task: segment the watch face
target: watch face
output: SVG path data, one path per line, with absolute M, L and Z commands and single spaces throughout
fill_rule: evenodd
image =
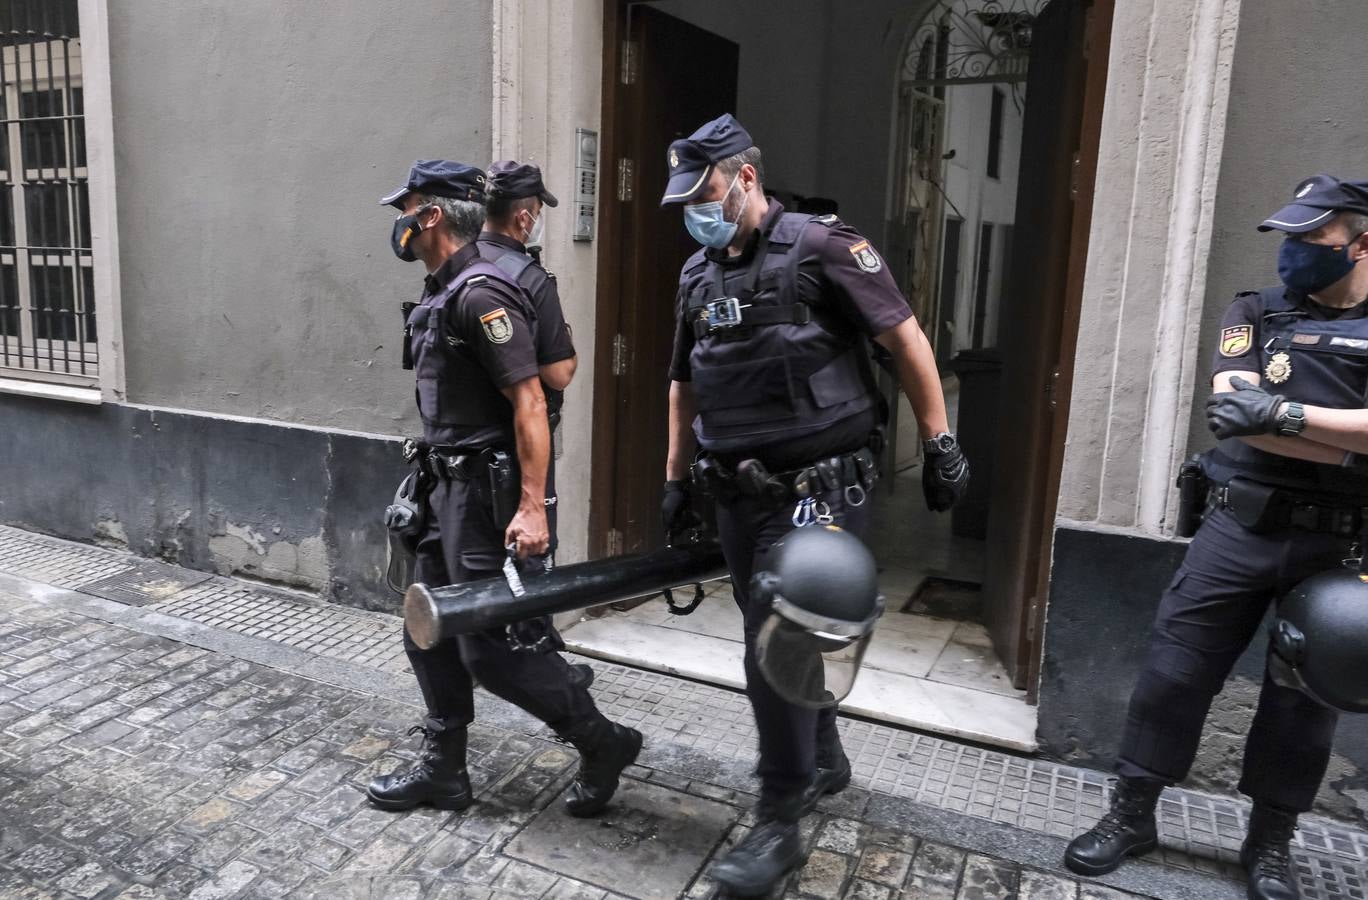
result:
M 934 437 L 928 440 L 927 444 L 930 449 L 938 453 L 948 452 L 953 447 L 954 439 L 952 435 L 946 433 Z

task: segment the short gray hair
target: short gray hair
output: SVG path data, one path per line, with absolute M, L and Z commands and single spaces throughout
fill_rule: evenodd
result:
M 758 147 L 752 146 L 746 150 L 720 161 L 716 164 L 717 168 L 729 182 L 737 175 L 743 166 L 749 164 L 755 169 L 757 180 L 762 186 L 764 182 L 764 173 L 761 152 Z
M 1368 214 L 1356 212 L 1342 212 L 1340 216 L 1340 220 L 1345 226 L 1351 239 L 1368 232 Z
M 434 206 L 443 212 L 443 220 L 451 231 L 458 239 L 467 244 L 474 242 L 479 236 L 485 220 L 485 206 L 481 203 L 436 196 L 418 195 L 419 208 Z

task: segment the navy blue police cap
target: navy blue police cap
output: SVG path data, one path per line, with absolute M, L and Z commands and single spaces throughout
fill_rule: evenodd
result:
M 418 160 L 413 165 L 404 186 L 379 200 L 382 205 L 391 205 L 401 209 L 407 196 L 414 193 L 427 196 L 435 196 L 484 204 L 487 178 L 483 170 L 462 163 L 445 160 Z
M 540 168 L 532 164 L 519 163 L 514 161 L 500 161 L 492 164 L 488 172 L 488 191 L 491 199 L 496 198 L 518 199 L 538 196 L 546 206 L 555 207 L 559 204 L 557 200 L 545 187 Z
M 1326 174 L 1319 174 L 1303 180 L 1294 189 L 1292 201 L 1260 224 L 1257 229 L 1264 232 L 1274 230 L 1296 234 L 1310 232 L 1328 223 L 1339 212 L 1353 212 L 1368 215 L 1368 181 L 1348 181 Z
M 724 114 L 718 118 L 706 123 L 688 137 L 671 143 L 667 155 L 670 177 L 660 206 L 690 202 L 702 194 L 705 190 L 716 163 L 751 148 L 754 144 L 750 135 L 731 114 Z

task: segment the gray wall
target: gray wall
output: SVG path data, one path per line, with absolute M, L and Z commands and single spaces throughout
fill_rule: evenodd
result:
M 387 248 L 392 215 L 375 201 L 399 183 L 415 157 L 449 157 L 487 165 L 491 146 L 491 5 L 361 0 L 315 5 L 259 0 L 208 4 L 163 0 L 111 4 L 110 34 L 127 386 L 129 401 L 383 433 L 398 433 L 412 426 L 412 380 L 399 369 L 399 302 L 419 290 L 420 264 L 400 264 Z
M 0 394 L 0 459 L 5 461 L 6 480 L 0 483 L 0 522 L 70 538 L 103 543 L 192 568 L 286 584 L 310 590 L 349 606 L 395 610 L 399 600 L 383 583 L 387 540 L 380 514 L 404 471 L 396 439 L 115 404 L 90 406 Z
M 1281 235 L 1257 233 L 1255 226 L 1288 199 L 1294 186 L 1308 175 L 1325 171 L 1345 177 L 1368 178 L 1368 105 L 1352 86 L 1365 32 L 1364 6 L 1339 0 L 1243 0 L 1221 167 L 1201 338 L 1199 396 L 1209 383 L 1209 364 L 1223 315 L 1236 292 L 1277 284 L 1276 257 Z M 1194 452 L 1212 444 L 1200 402 L 1195 404 L 1189 437 Z

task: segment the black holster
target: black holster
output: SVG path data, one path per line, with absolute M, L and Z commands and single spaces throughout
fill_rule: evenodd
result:
M 520 475 L 512 457 L 508 452 L 501 450 L 488 450 L 484 452 L 488 459 L 489 482 L 492 510 L 494 522 L 501 532 L 507 528 L 517 511 L 521 492 Z
M 1179 491 L 1179 506 L 1176 527 L 1177 537 L 1191 537 L 1195 535 L 1203 519 L 1208 497 L 1210 482 L 1201 465 L 1201 457 L 1195 455 L 1183 463 L 1180 469 L 1176 484 Z

